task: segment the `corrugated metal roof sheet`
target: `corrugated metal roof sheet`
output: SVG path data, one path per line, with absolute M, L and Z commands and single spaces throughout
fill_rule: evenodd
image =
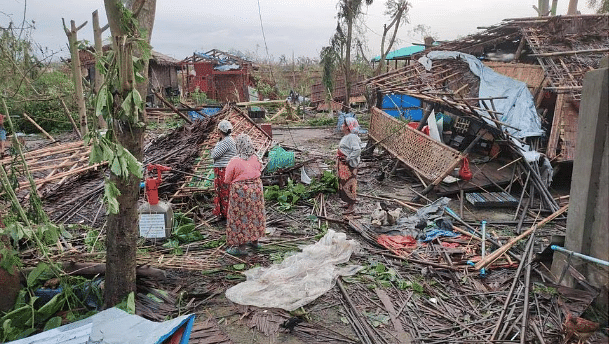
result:
M 386 55 L 386 60 L 393 60 L 394 58 L 403 57 L 409 56 L 413 54 L 424 50 L 426 46 L 418 45 L 412 45 L 414 46 L 406 47 L 394 51 L 388 52 L 390 53 Z M 372 59 L 372 61 L 379 61 L 381 56 L 377 56 Z

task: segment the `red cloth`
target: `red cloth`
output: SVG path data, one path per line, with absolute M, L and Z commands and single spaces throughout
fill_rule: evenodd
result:
M 377 242 L 391 251 L 398 255 L 401 255 L 402 251 L 410 251 L 415 249 L 418 245 L 416 239 L 410 236 L 391 236 L 382 234 L 377 237 Z
M 215 179 L 214 180 L 214 185 L 216 192 L 213 202 L 214 204 L 213 215 L 222 217 L 227 219 L 227 214 L 229 198 L 230 185 L 224 182 L 225 178 L 225 174 L 226 168 L 215 167 L 214 170 Z
M 412 122 L 408 123 L 408 126 L 416 130 L 418 128 L 419 122 Z M 422 132 L 429 136 L 430 131 L 428 126 L 424 126 L 421 130 L 421 132 Z

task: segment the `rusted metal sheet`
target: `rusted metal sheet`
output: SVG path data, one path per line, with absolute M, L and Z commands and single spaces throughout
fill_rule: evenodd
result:
M 373 108 L 372 111 L 369 132 L 369 136 L 376 142 L 409 167 L 414 170 L 426 179 L 430 181 L 435 181 L 439 178 L 447 174 L 449 169 L 455 166 L 460 159 L 461 153 L 443 144 L 432 139 L 428 136 L 421 132 L 409 127 L 406 123 L 400 121 L 390 116 L 377 108 Z

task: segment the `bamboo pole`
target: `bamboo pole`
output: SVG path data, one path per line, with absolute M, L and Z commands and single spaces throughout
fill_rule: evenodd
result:
M 570 204 L 568 204 L 530 228 L 530 229 L 524 232 L 518 236 L 514 238 L 491 254 L 487 256 L 482 260 L 477 263 L 474 268 L 478 270 L 489 265 L 518 242 L 519 241 L 529 235 L 537 229 L 543 227 L 547 223 L 559 216 L 567 210 Z
M 57 141 L 46 131 L 41 127 L 29 116 L 24 112 L 23 114 L 24 118 L 25 118 L 30 122 L 38 129 L 48 138 L 54 143 Z
M 179 111 L 179 110 L 166 100 L 163 97 L 159 92 L 154 92 L 155 96 L 159 99 L 167 106 L 171 108 L 173 112 L 174 112 L 177 114 L 187 122 L 190 124 L 192 124 L 193 123 L 191 119 L 187 116 Z
M 77 32 L 87 24 L 87 21 L 77 27 L 74 20 L 70 20 L 70 29 L 67 28 L 64 20 L 62 17 L 63 28 L 68 39 L 72 62 L 71 63 L 73 75 L 73 79 L 75 84 L 75 98 L 78 107 L 81 130 L 82 134 L 87 134 L 88 130 L 85 101 L 84 97 L 80 58 L 78 52 L 78 43 Z
M 64 110 L 79 138 L 80 139 L 82 139 L 82 135 L 77 125 L 71 115 L 69 110 L 66 105 L 63 99 L 59 98 L 59 100 Z

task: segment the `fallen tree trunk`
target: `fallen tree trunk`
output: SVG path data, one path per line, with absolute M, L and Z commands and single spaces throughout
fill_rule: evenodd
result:
M 106 263 L 83 263 L 71 261 L 72 262 L 65 262 L 59 263 L 62 265 L 62 269 L 66 274 L 71 275 L 87 276 L 104 275 L 106 272 Z M 166 271 L 146 265 L 144 266 L 137 267 L 136 271 L 136 275 L 140 277 L 144 277 L 159 280 L 164 280 L 166 277 Z M 28 276 L 26 275 L 34 269 L 33 267 L 31 268 L 21 269 L 22 276 Z

